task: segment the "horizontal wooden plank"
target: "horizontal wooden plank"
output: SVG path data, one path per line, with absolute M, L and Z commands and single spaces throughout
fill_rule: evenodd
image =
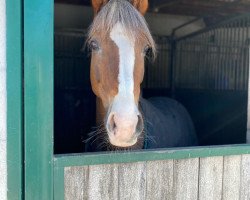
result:
M 196 158 L 201 157 L 218 156 L 235 155 L 246 154 L 250 154 L 250 145 L 228 145 L 224 146 L 199 147 L 172 148 L 170 149 L 145 150 L 141 151 L 135 151 L 127 153 L 126 152 L 108 153 L 107 152 L 103 153 L 92 153 L 64 155 L 56 155 L 54 158 L 54 166 L 59 168 L 62 167 L 72 166 L 95 165 L 100 164 L 123 163 L 132 162 L 149 161 L 158 160 L 175 159 Z

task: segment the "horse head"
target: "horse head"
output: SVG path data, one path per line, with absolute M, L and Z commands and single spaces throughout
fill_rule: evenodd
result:
M 147 10 L 148 4 L 148 0 L 133 0 L 129 1 L 125 0 L 92 0 L 92 4 L 95 14 L 94 19 L 88 34 L 88 45 L 91 51 L 91 68 L 90 72 L 92 89 L 95 94 L 101 101 L 101 106 L 103 111 L 102 116 L 107 134 L 107 139 L 113 146 L 120 147 L 129 147 L 135 145 L 143 131 L 144 125 L 143 118 L 138 107 L 140 92 L 140 86 L 143 80 L 144 72 L 144 62 L 146 54 L 150 51 L 155 54 L 155 44 L 147 25 L 143 16 Z

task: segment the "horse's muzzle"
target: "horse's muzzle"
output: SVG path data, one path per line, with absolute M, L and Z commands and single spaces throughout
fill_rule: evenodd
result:
M 136 114 L 130 115 L 118 114 L 113 112 L 111 113 L 110 113 L 107 119 L 106 126 L 109 138 L 111 144 L 116 146 L 119 147 L 126 147 L 133 146 L 137 141 L 138 137 L 142 132 L 144 127 L 143 126 L 143 119 L 141 115 L 142 114 Z

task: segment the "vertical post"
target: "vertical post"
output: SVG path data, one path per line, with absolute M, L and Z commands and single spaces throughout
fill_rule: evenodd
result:
M 22 27 L 22 1 L 16 0 L 6 0 L 4 1 L 0 1 L 0 4 L 4 4 L 6 1 L 6 37 L 7 41 L 6 45 L 7 71 L 7 176 L 7 199 L 24 199 L 23 194 L 23 108 L 22 104 L 23 96 L 23 84 L 22 73 L 23 69 L 22 44 L 22 36 L 23 32 Z M 5 17 L 5 13 L 1 11 L 0 14 L 1 15 L 0 20 L 3 20 Z M 0 193 L 0 200 L 5 199 Z M 0 58 L 0 63 L 4 61 L 4 59 Z M 0 158 L 0 163 L 4 162 Z M 0 107 L 0 112 L 4 112 L 3 111 Z M 4 27 L 2 23 L 0 27 Z M 0 48 L 4 48 L 2 44 Z M 0 148 L 3 146 L 0 144 Z M 1 168 L 0 175 L 2 172 Z M 0 100 L 1 105 L 2 100 Z M 2 80 L 1 76 L 0 80 Z M 2 177 L 0 181 L 2 181 Z
M 0 172 L 0 180 L 1 178 L 0 185 L 0 193 L 1 199 L 6 200 L 7 198 L 7 152 L 6 150 L 7 146 L 6 141 L 7 143 L 7 137 L 6 116 L 6 110 L 7 112 L 6 105 L 6 25 L 5 27 L 6 22 L 5 9 L 6 7 L 5 0 L 1 1 L 0 2 L 0 46 L 1 44 L 0 51 Z
M 249 143 L 250 143 L 250 51 L 248 46 L 248 103 L 247 118 L 247 131 L 246 142 Z
M 24 0 L 24 142 L 25 146 L 24 149 L 25 169 L 24 184 L 25 200 L 53 200 L 53 116 L 53 35 L 54 31 L 53 22 L 53 9 L 54 1 L 50 0 L 37 0 L 33 1 L 29 0 Z

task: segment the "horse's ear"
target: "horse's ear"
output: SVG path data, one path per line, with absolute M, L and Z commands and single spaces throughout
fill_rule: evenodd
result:
M 110 0 L 92 0 L 92 5 L 95 15 L 101 10 L 101 8 Z
M 143 15 L 145 14 L 148 8 L 148 0 L 130 0 L 131 4 Z M 97 14 L 106 3 L 108 3 L 109 0 L 92 0 L 92 6 L 94 10 L 95 15 Z
M 143 15 L 145 14 L 148 8 L 148 0 L 130 0 L 130 1 L 135 8 Z

